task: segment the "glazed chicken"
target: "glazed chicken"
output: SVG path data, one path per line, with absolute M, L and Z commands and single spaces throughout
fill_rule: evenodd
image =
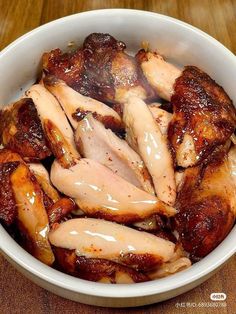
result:
M 138 152 L 145 163 L 152 177 L 156 193 L 159 199 L 170 205 L 174 205 L 176 194 L 176 190 L 173 165 L 171 154 L 168 148 L 168 143 L 166 137 L 161 132 L 159 127 L 147 106 L 142 100 L 136 97 L 132 97 L 124 105 L 123 119 L 126 129 L 126 138 L 131 147 Z
M 49 226 L 48 219 L 44 204 L 43 193 L 36 179 L 19 155 L 8 150 L 0 150 L 0 178 L 1 182 L 0 191 L 0 219 L 8 225 L 10 225 L 14 222 L 16 222 L 21 234 L 25 246 L 30 253 L 46 264 L 50 265 L 54 262 L 54 257 L 48 239 Z
M 136 57 L 147 79 L 152 86 L 155 86 L 160 96 L 170 101 L 173 107 L 174 115 L 168 130 L 168 137 L 176 156 L 178 166 L 187 167 L 192 166 L 200 162 L 209 156 L 216 147 L 225 143 L 230 137 L 235 130 L 236 120 L 236 111 L 230 99 L 223 89 L 204 72 L 193 66 L 187 66 L 182 72 L 177 68 L 167 62 L 160 56 L 156 53 L 140 51 Z
M 154 214 L 159 214 L 167 216 L 172 216 L 176 213 L 175 209 L 162 202 L 152 195 L 138 188 L 114 173 L 110 169 L 91 159 L 82 158 L 73 166 L 68 169 L 64 168 L 55 160 L 51 169 L 51 178 L 52 182 L 57 189 L 66 195 L 73 198 L 78 206 L 89 216 L 124 223 L 130 223 L 142 220 Z
M 60 49 L 56 49 L 43 55 L 43 65 L 44 73 L 53 75 L 62 80 L 68 85 L 81 94 L 107 103 L 125 102 L 130 95 L 134 95 L 144 99 L 153 97 L 154 93 L 152 89 L 147 83 L 145 78 L 141 72 L 134 57 L 130 56 L 124 52 L 126 45 L 122 42 L 117 40 L 109 34 L 93 33 L 88 36 L 85 40 L 82 47 L 73 52 L 63 54 Z
M 230 164 L 227 155 L 224 153 L 220 151 L 211 156 L 211 161 L 206 164 L 202 164 L 185 170 L 183 179 L 176 202 L 176 207 L 178 212 L 174 219 L 175 227 L 179 234 L 180 240 L 185 250 L 190 253 L 190 256 L 193 261 L 197 261 L 212 251 L 227 235 L 231 229 L 235 221 L 236 211 L 236 190 L 230 170 Z
M 81 121 L 88 113 L 92 113 L 93 117 L 102 122 L 106 127 L 111 129 L 114 131 L 119 131 L 123 128 L 121 119 L 117 112 L 103 103 L 96 100 L 92 98 L 84 96 L 77 92 L 60 80 L 55 77 L 51 76 L 46 76 L 43 81 L 45 86 L 57 99 L 61 105 L 65 112 L 73 128 L 76 129 L 79 121 Z
M 26 160 L 34 161 L 43 159 L 51 154 L 46 141 L 38 114 L 34 104 L 32 100 L 28 98 L 24 98 L 16 102 L 3 108 L 0 112 L 0 142 L 5 147 L 19 154 Z
M 92 115 L 87 115 L 78 125 L 75 135 L 75 140 L 79 151 L 82 156 L 96 161 L 111 169 L 115 173 L 127 181 L 151 194 L 155 194 L 152 184 L 150 176 L 143 162 L 137 153 L 128 145 L 126 141 L 121 139 L 110 130 L 105 128 L 100 122 L 94 119 Z

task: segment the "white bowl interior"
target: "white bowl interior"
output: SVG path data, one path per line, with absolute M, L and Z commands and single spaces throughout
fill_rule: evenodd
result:
M 24 89 L 35 81 L 39 68 L 42 53 L 57 47 L 65 49 L 70 41 L 81 43 L 87 35 L 93 32 L 106 32 L 125 42 L 129 51 L 138 51 L 141 41 L 148 41 L 152 49 L 156 49 L 162 54 L 175 63 L 186 65 L 190 64 L 198 66 L 212 76 L 223 87 L 236 104 L 235 74 L 236 70 L 236 63 L 235 56 L 218 42 L 204 33 L 180 21 L 164 16 L 148 12 L 130 10 L 112 9 L 87 12 L 63 18 L 40 27 L 20 38 L 1 52 L 0 57 L 0 104 L 5 104 L 14 100 L 22 94 Z M 0 227 L 0 247 L 3 252 L 18 264 L 30 272 L 41 278 L 56 285 L 72 291 L 92 295 L 117 298 L 121 297 L 125 298 L 151 295 L 175 289 L 185 285 L 207 275 L 227 260 L 236 250 L 234 243 L 236 236 L 236 225 L 226 239 L 209 255 L 189 269 L 169 277 L 149 282 L 132 285 L 109 285 L 90 282 L 68 276 L 42 264 L 26 252 Z

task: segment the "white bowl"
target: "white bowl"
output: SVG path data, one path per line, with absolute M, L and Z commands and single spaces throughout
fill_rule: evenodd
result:
M 162 54 L 174 62 L 186 65 L 190 64 L 198 66 L 214 78 L 223 87 L 236 104 L 235 74 L 236 70 L 236 59 L 234 55 L 216 40 L 199 30 L 182 22 L 166 16 L 143 11 L 116 9 L 92 11 L 69 16 L 52 22 L 38 28 L 24 35 L 2 51 L 0 55 L 0 103 L 8 103 L 20 95 L 25 88 L 35 81 L 39 66 L 42 52 L 58 47 L 65 49 L 69 41 L 81 42 L 91 32 L 107 32 L 126 43 L 130 51 L 139 49 L 141 41 L 145 40 L 151 43 L 151 48 L 156 48 Z M 29 254 L 16 243 L 0 225 L 0 248 L 4 256 L 21 272 L 37 284 L 63 297 L 88 304 L 103 306 L 116 307 L 138 306 L 158 302 L 174 297 L 195 287 L 207 279 L 235 253 L 236 225 L 227 237 L 215 250 L 202 260 L 186 270 L 169 277 L 149 282 L 127 285 L 111 285 L 86 281 L 65 274 L 46 266 Z

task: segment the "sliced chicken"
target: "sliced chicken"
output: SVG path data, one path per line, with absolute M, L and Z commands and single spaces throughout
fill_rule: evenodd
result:
M 172 114 L 160 108 L 155 104 L 149 104 L 148 107 L 152 114 L 160 129 L 162 134 L 165 135 L 167 135 L 168 127 L 171 120 L 173 116 Z
M 38 117 L 36 108 L 32 100 L 28 98 L 24 98 L 14 103 L 4 107 L 0 112 L 0 142 L 5 147 L 13 151 L 18 153 L 26 160 L 34 161 L 43 159 L 50 155 L 51 153 L 47 145 L 40 120 Z
M 81 256 L 76 255 L 75 251 L 56 247 L 54 247 L 55 256 L 57 263 L 64 272 L 77 277 L 88 280 L 93 281 L 105 283 L 120 284 L 127 284 L 148 281 L 149 277 L 145 274 L 132 268 L 113 262 L 109 260 L 97 258 L 88 258 Z
M 234 145 L 230 150 L 228 154 L 228 157 L 230 172 L 234 182 L 235 188 L 236 190 L 236 146 Z
M 158 200 L 155 196 L 149 194 L 126 181 L 114 173 L 106 167 L 93 160 L 83 158 L 79 160 L 77 164 L 69 169 L 64 168 L 55 160 L 51 169 L 51 178 L 52 182 L 57 189 L 66 195 L 73 198 L 78 206 L 88 215 L 94 217 L 102 218 L 113 221 L 124 223 L 130 223 L 135 221 L 139 221 L 150 216 L 155 213 L 171 216 L 176 213 L 175 209 Z
M 160 97 L 170 101 L 171 97 L 174 92 L 174 85 L 175 81 L 181 74 L 181 70 L 175 66 L 165 61 L 162 56 L 155 52 L 146 52 L 145 50 L 141 50 L 137 53 L 136 58 L 139 63 L 144 74 L 150 84 L 155 90 Z
M 184 70 L 181 76 L 176 80 L 175 91 L 171 99 L 174 111 L 174 115 L 169 127 L 168 136 L 173 149 L 176 153 L 176 157 L 178 165 L 184 167 L 188 167 L 201 162 L 209 156 L 215 148 L 226 143 L 235 130 L 236 122 L 236 111 L 230 99 L 223 89 L 205 73 L 195 67 L 188 66 Z
M 61 105 L 65 112 L 70 122 L 74 129 L 76 129 L 79 121 L 81 121 L 88 113 L 92 113 L 95 118 L 103 123 L 106 127 L 111 129 L 114 131 L 120 131 L 122 128 L 122 124 L 121 119 L 117 112 L 105 104 L 94 99 L 83 95 L 77 92 L 62 81 L 53 76 L 46 76 L 44 79 L 44 84 L 47 89 L 55 96 Z
M 125 226 L 103 220 L 88 218 L 80 218 L 76 219 L 72 219 L 60 224 L 58 227 L 50 231 L 49 238 L 52 245 L 56 247 L 74 250 L 77 256 L 84 256 L 88 258 L 97 258 L 110 260 L 140 270 L 145 270 L 152 269 L 156 266 L 168 261 L 174 256 L 175 244 L 169 241 L 160 238 L 145 232 L 141 232 Z
M 159 127 L 155 121 L 147 105 L 141 100 L 135 97 L 129 99 L 124 106 L 123 120 L 126 128 L 128 142 L 140 155 L 148 169 L 152 177 L 157 196 L 162 201 L 170 205 L 174 204 L 176 196 L 176 188 L 174 174 L 173 163 L 170 151 L 168 149 L 168 143 L 166 137 L 161 132 Z
M 48 140 L 50 147 L 57 159 L 61 162 L 64 167 L 68 167 L 71 165 L 75 164 L 75 159 L 80 157 L 75 147 L 74 138 L 74 134 L 60 105 L 55 98 L 46 88 L 39 84 L 35 84 L 26 93 L 27 97 L 29 97 L 33 99 L 43 126 L 45 134 Z
M 228 159 L 221 153 L 219 148 L 219 151 L 213 155 L 211 160 L 207 165 L 205 164 L 186 169 L 184 173 L 184 179 L 176 201 L 178 212 L 174 219 L 175 223 L 175 227 L 179 234 L 180 240 L 185 250 L 190 253 L 190 256 L 193 261 L 197 261 L 212 251 L 227 235 L 231 229 L 234 223 L 236 214 L 236 191 L 230 171 Z
M 44 192 L 54 203 L 58 201 L 60 198 L 60 197 L 56 189 L 52 186 L 49 176 L 48 172 L 44 166 L 42 164 L 38 163 L 31 163 L 28 165 L 31 172 L 33 172 L 33 173 L 41 187 Z
M 154 195 L 154 190 L 152 185 L 150 176 L 143 162 L 137 153 L 128 145 L 126 141 L 121 139 L 110 130 L 105 128 L 99 121 L 95 120 L 91 114 L 88 114 L 78 125 L 78 127 L 75 133 L 75 140 L 79 151 L 82 156 L 96 161 L 111 169 L 115 173 L 139 188 L 144 190 Z
M 49 226 L 48 219 L 43 200 L 43 193 L 36 179 L 19 155 L 6 150 L 0 150 L 0 178 L 1 182 L 0 193 L 1 200 L 0 203 L 4 205 L 5 201 L 8 200 L 7 207 L 8 208 L 0 208 L 0 218 L 7 218 L 6 222 L 9 224 L 15 220 L 22 236 L 24 240 L 24 244 L 28 251 L 34 256 L 46 264 L 50 265 L 54 262 L 54 257 L 48 239 Z M 6 215 L 2 216 L 2 209 Z M 14 215 L 12 220 L 13 213 Z
M 61 49 L 56 49 L 43 55 L 43 68 L 45 73 L 53 75 L 62 80 L 68 85 L 83 95 L 91 97 L 103 102 L 115 103 L 118 102 L 124 103 L 132 94 L 143 99 L 154 97 L 154 92 L 147 83 L 145 78 L 139 69 L 135 58 L 125 53 L 126 45 L 122 42 L 117 40 L 109 34 L 93 33 L 88 36 L 84 41 L 83 46 L 70 53 L 62 53 Z

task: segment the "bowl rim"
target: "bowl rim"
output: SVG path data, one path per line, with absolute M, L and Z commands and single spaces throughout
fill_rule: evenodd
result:
M 180 272 L 167 277 L 142 283 L 130 284 L 122 284 L 114 285 L 102 283 L 92 282 L 71 276 L 54 269 L 44 264 L 25 251 L 6 231 L 1 225 L 0 228 L 0 250 L 7 256 L 17 264 L 30 273 L 54 285 L 72 292 L 101 297 L 124 298 L 149 296 L 174 290 L 194 282 L 212 272 L 232 256 L 236 251 L 236 247 L 234 244 L 234 233 L 236 233 L 236 225 L 228 235 L 213 251 L 200 261 L 189 268 Z M 81 16 L 92 15 L 94 16 L 103 14 L 108 15 L 116 14 L 152 17 L 168 21 L 183 28 L 187 29 L 215 45 L 219 49 L 236 65 L 236 59 L 234 54 L 222 44 L 212 37 L 197 28 L 177 19 L 158 13 L 146 11 L 129 9 L 102 9 L 82 12 L 60 18 L 40 26 L 21 36 L 5 48 L 0 53 L 0 63 L 2 57 L 8 53 L 23 41 L 51 27 L 61 23 L 79 18 Z

